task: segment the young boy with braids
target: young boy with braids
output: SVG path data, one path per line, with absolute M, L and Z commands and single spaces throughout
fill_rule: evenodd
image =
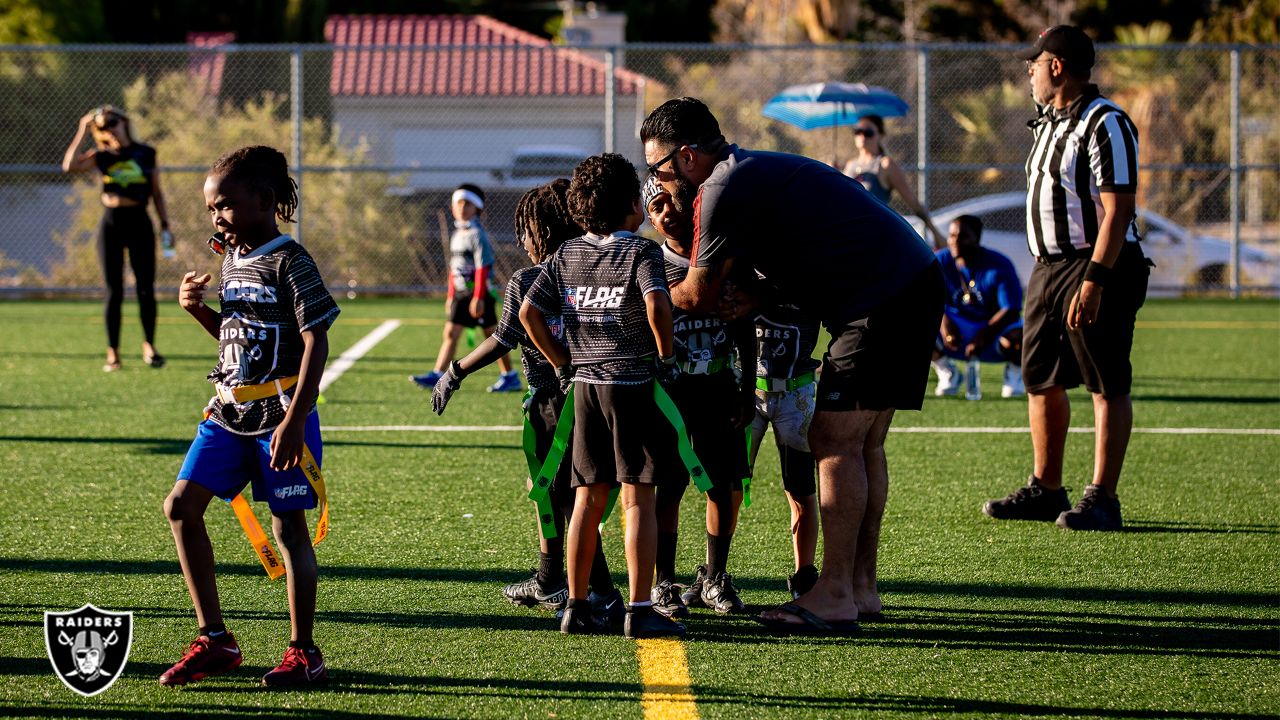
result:
M 219 344 L 219 360 L 208 377 L 217 389 L 164 506 L 201 631 L 184 656 L 158 678 L 161 685 L 182 685 L 234 669 L 244 659 L 236 640 L 224 625 L 215 579 L 213 550 L 203 519 L 212 498 L 233 499 L 250 483 L 255 500 L 267 500 L 287 575 L 291 637 L 282 662 L 261 679 L 266 686 L 302 686 L 324 681 L 328 676 L 322 654 L 312 640 L 318 570 L 304 511 L 317 507 L 317 492 L 300 465 L 312 465 L 317 475 L 322 453 L 315 401 L 328 352 L 327 330 L 339 312 L 307 250 L 277 228 L 276 220 L 291 222 L 298 199 L 283 153 L 268 147 L 254 145 L 225 155 L 214 164 L 204 184 L 205 202 L 216 232 L 209 242 L 211 249 L 224 256 L 218 290 L 219 311 L 203 302 L 211 275 L 186 272 L 179 290 L 179 303 Z
M 519 318 L 520 307 L 546 262 L 565 240 L 581 236 L 584 232 L 569 214 L 566 197 L 569 180 L 559 179 L 526 192 L 518 202 L 515 219 L 516 234 L 533 264 L 514 273 L 509 281 L 496 331 L 462 360 L 452 362 L 433 388 L 432 409 L 442 415 L 453 393 L 460 387 L 463 379 L 518 347 L 531 394 L 525 404 L 527 421 L 535 436 L 530 475 L 545 462 L 565 400 L 554 370 L 530 340 Z M 573 489 L 569 487 L 570 463 L 562 462 L 550 488 L 555 538 L 540 537 L 539 566 L 533 577 L 503 587 L 503 594 L 512 604 L 560 609 L 568 597 L 568 586 L 564 573 L 564 534 L 567 517 L 573 510 Z M 589 598 L 599 614 L 614 622 L 622 619 L 623 601 L 612 581 L 599 538 L 591 568 Z M 547 328 L 558 341 L 563 339 L 563 326 L 559 316 L 548 318 Z

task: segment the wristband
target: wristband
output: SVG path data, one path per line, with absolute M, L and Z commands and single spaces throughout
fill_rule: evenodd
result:
M 1082 280 L 1092 282 L 1100 287 L 1104 287 L 1113 269 L 1091 260 L 1088 264 Z
M 464 371 L 459 361 L 454 360 L 449 363 L 448 369 L 456 378 L 460 380 L 466 377 L 468 373 Z
M 672 355 L 658 358 L 662 364 L 666 366 L 670 366 L 676 364 L 676 357 L 673 353 Z

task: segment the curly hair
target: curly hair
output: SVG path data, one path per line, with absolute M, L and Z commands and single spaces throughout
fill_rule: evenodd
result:
M 624 226 L 627 217 L 633 213 L 640 196 L 640 184 L 635 167 L 624 156 L 614 153 L 608 153 L 587 158 L 575 167 L 567 194 L 568 206 L 573 220 L 585 229 L 596 234 L 608 234 Z
M 571 182 L 567 179 L 561 178 L 529 190 L 518 201 L 515 216 L 515 225 L 518 237 L 526 233 L 530 239 L 530 246 L 536 262 L 540 262 L 555 252 L 564 241 L 582 235 L 583 230 L 570 215 L 566 195 Z
M 266 146 L 248 146 L 223 155 L 212 165 L 209 175 L 246 183 L 260 192 L 269 192 L 274 199 L 277 217 L 283 222 L 290 223 L 294 221 L 294 213 L 298 206 L 297 183 L 289 176 L 286 158 L 279 150 Z

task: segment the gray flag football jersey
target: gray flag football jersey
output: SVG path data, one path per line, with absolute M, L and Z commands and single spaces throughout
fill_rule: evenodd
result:
M 735 349 L 729 324 L 721 321 L 717 316 L 710 314 L 692 313 L 673 307 L 673 337 L 677 361 L 685 365 L 686 371 L 705 375 L 707 364 L 714 360 L 732 358 Z M 689 259 L 681 256 L 663 244 L 662 249 L 668 286 L 684 280 L 689 270 Z
M 562 315 L 566 342 L 572 359 L 576 381 L 599 384 L 640 384 L 653 379 L 656 344 L 649 323 L 644 297 L 651 292 L 668 292 L 662 253 L 656 243 L 628 232 L 620 232 L 606 237 L 590 234 L 565 242 L 547 262 L 528 295 L 529 302 L 549 317 Z
M 528 384 L 535 389 L 558 389 L 558 383 L 551 365 L 531 341 L 519 318 L 519 311 L 523 301 L 542 272 L 545 263 L 517 270 L 507 284 L 502 310 L 494 336 L 497 341 L 508 348 L 520 347 L 522 363 Z M 548 327 L 554 337 L 563 343 L 563 324 L 560 315 L 547 314 L 546 318 Z
M 317 326 L 328 328 L 341 311 L 325 287 L 314 260 L 304 248 L 287 235 L 282 235 L 244 255 L 235 249 L 224 256 L 219 287 L 221 319 L 218 362 L 207 378 L 212 382 L 232 387 L 258 384 L 299 374 L 304 347 L 300 332 Z M 215 396 L 210 403 L 211 419 L 228 430 L 240 434 L 257 434 L 270 430 L 284 420 L 285 408 L 276 396 L 240 404 L 225 404 Z

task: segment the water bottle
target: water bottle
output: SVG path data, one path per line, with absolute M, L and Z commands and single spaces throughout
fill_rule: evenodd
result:
M 167 229 L 161 230 L 161 245 L 163 257 L 170 260 L 176 256 L 175 244 L 173 234 Z
M 966 388 L 965 399 L 973 401 L 981 399 L 980 362 L 977 357 L 971 357 L 968 361 L 968 365 L 966 373 Z

